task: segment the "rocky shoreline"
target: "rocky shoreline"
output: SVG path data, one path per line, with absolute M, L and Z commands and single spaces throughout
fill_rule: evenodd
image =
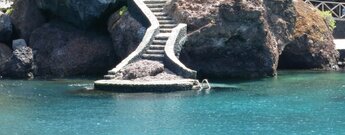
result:
M 333 41 L 332 31 L 326 22 L 314 8 L 300 1 L 294 2 L 290 1 L 272 0 L 263 2 L 255 0 L 210 0 L 203 2 L 196 0 L 172 0 L 165 9 L 177 22 L 188 24 L 188 40 L 185 45 L 180 56 L 180 60 L 189 67 L 198 71 L 199 77 L 216 78 L 251 78 L 273 76 L 277 75 L 277 69 L 308 69 L 337 70 L 339 54 L 336 50 Z M 84 75 L 103 75 L 117 64 L 137 47 L 145 33 L 146 29 L 137 18 L 124 8 L 120 8 L 127 2 L 119 0 L 86 0 L 82 2 L 75 0 L 68 2 L 64 0 L 17 0 L 10 12 L 0 14 L 0 72 L 0 76 L 11 78 L 56 77 L 64 77 Z M 169 72 L 164 71 L 162 76 L 170 76 Z

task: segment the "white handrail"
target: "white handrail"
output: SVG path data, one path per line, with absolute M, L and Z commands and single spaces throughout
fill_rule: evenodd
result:
M 205 79 L 202 81 L 203 87 L 205 90 L 210 90 L 211 89 L 211 87 L 207 79 Z M 205 87 L 205 85 L 207 86 Z M 206 87 L 207 87 L 207 88 Z M 206 89 L 205 88 L 206 88 Z
M 328 1 L 312 0 L 304 0 L 304 2 L 312 5 L 322 11 L 330 11 L 335 20 L 340 20 L 345 21 L 345 2 L 334 2 Z

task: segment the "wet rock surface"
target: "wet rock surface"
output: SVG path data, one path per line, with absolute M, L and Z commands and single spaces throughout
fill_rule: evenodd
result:
M 279 68 L 286 69 L 319 69 L 332 70 L 337 69 L 337 60 L 339 55 L 335 48 L 335 45 L 333 41 L 332 30 L 328 26 L 324 18 L 319 15 L 318 11 L 309 5 L 304 3 L 305 2 L 297 1 L 295 6 L 297 13 L 297 23 L 295 28 L 294 39 L 292 42 L 286 45 L 282 54 L 279 61 Z
M 52 22 L 45 25 L 34 31 L 30 39 L 32 48 L 35 52 L 35 63 L 37 67 L 37 71 L 36 74 L 40 76 L 47 76 L 60 77 L 82 75 L 88 75 L 103 74 L 107 71 L 115 66 L 118 62 L 114 55 L 114 50 L 111 42 L 111 38 L 107 34 L 87 31 L 84 31 L 76 28 L 65 23 L 57 22 Z

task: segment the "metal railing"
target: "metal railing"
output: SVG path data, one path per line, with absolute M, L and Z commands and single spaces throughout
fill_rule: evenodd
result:
M 322 11 L 330 11 L 335 20 L 338 20 L 345 21 L 345 2 L 336 2 L 328 1 L 312 0 L 304 0 L 306 4 L 307 3 L 310 4 Z

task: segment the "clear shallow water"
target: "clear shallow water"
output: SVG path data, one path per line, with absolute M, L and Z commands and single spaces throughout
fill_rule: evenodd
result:
M 333 72 L 328 73 L 320 72 L 296 71 L 280 72 L 279 77 L 244 82 L 224 81 L 211 84 L 216 88 L 209 92 L 200 92 L 192 91 L 154 94 L 150 93 L 127 94 L 109 93 L 86 90 L 92 87 L 92 80 L 75 80 L 29 81 L 0 80 L 0 135 L 84 135 L 111 135 L 115 134 L 126 135 L 156 134 L 183 135 L 216 134 L 214 135 L 232 134 L 345 134 L 345 73 Z

